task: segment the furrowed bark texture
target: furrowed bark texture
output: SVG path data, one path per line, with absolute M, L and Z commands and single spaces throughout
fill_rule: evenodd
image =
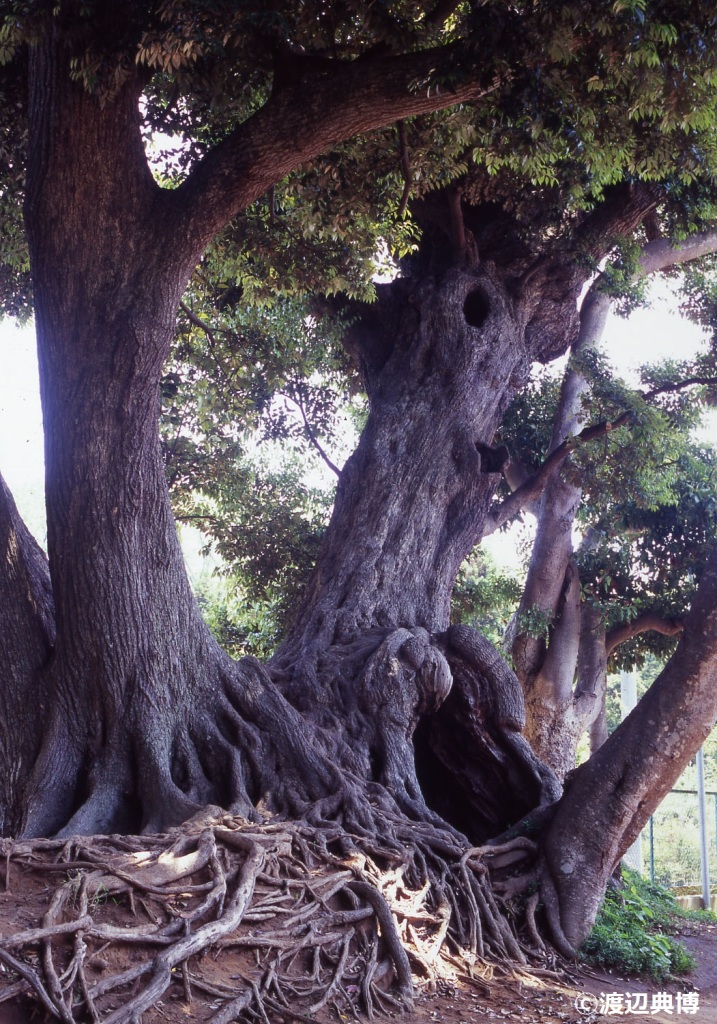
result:
M 22 820 L 21 803 L 23 788 L 37 753 L 43 708 L 47 698 L 45 676 L 52 654 L 54 638 L 54 613 L 47 559 L 25 526 L 4 480 L 0 476 L 0 648 L 2 655 L 0 696 L 0 834 L 4 835 L 17 830 Z
M 370 416 L 357 450 L 341 474 L 334 512 L 315 572 L 289 637 L 267 670 L 250 658 L 234 664 L 212 640 L 190 591 L 171 515 L 158 438 L 158 387 L 182 290 L 205 244 L 228 219 L 292 166 L 348 134 L 428 109 L 429 94 L 410 92 L 412 62 L 392 61 L 382 94 L 379 58 L 351 65 L 336 81 L 364 86 L 365 106 L 328 92 L 333 79 L 320 77 L 328 112 L 323 123 L 321 97 L 299 102 L 320 80 L 306 81 L 294 100 L 274 96 L 176 190 L 165 192 L 153 182 L 142 150 L 137 109 L 140 84 L 130 79 L 101 104 L 69 77 L 69 57 L 57 20 L 31 51 L 26 223 L 32 260 L 46 447 L 48 550 L 56 635 L 41 557 L 25 536 L 6 493 L 0 495 L 0 535 L 7 553 L 0 595 L 17 591 L 17 629 L 34 647 L 30 662 L 14 656 L 3 700 L 11 713 L 37 698 L 40 732 L 16 756 L 35 760 L 20 801 L 9 797 L 4 821 L 30 835 L 163 829 L 211 803 L 250 817 L 269 809 L 325 827 L 342 856 L 354 856 L 359 841 L 390 863 L 410 861 L 411 882 L 455 903 L 450 922 L 458 943 L 483 955 L 475 921 L 492 922 L 494 951 L 520 959 L 523 955 L 497 910 L 477 913 L 484 883 L 466 869 L 473 855 L 460 828 L 475 840 L 495 834 L 559 796 L 559 784 L 523 739 L 524 709 L 519 682 L 483 637 L 449 621 L 449 599 L 459 564 L 481 535 L 507 453 L 491 446 L 503 411 L 536 360 L 547 360 L 565 350 L 576 330 L 576 298 L 585 272 L 563 256 L 537 264 L 519 234 L 491 205 L 468 214 L 455 191 L 446 217 L 452 252 L 437 242 L 409 276 L 381 289 L 380 301 L 358 321 L 351 340 L 370 398 Z M 566 840 L 560 815 L 556 833 L 549 832 L 544 884 L 552 894 L 553 933 L 565 944 L 584 927 L 556 850 Z M 615 834 L 632 826 L 614 808 L 617 782 L 598 807 Z M 702 700 L 705 650 L 694 648 L 694 692 Z M 638 808 L 650 781 L 643 773 L 630 798 Z M 562 579 L 565 608 L 573 608 L 574 582 Z M 389 935 L 390 913 L 375 899 L 382 930 Z M 467 930 L 458 911 L 460 900 L 474 909 Z M 701 732 L 709 714 L 690 718 L 691 735 Z M 429 778 L 446 781 L 426 802 Z M 282 129 L 293 144 L 276 152 Z M 585 812 L 575 827 L 578 834 L 592 818 Z M 590 909 L 593 889 L 577 893 Z M 420 721 L 417 764 L 412 741 Z M 628 757 L 620 745 L 613 765 Z
M 49 684 L 54 698 L 28 803 L 27 832 L 51 832 L 68 821 L 75 807 L 91 795 L 92 813 L 73 820 L 73 828 L 106 830 L 115 822 L 129 824 L 133 780 L 128 777 L 128 750 L 148 775 L 155 768 L 147 751 L 134 750 L 133 738 L 144 721 L 156 719 L 155 735 L 171 734 L 172 687 L 199 674 L 207 657 L 204 632 L 185 578 L 158 457 L 157 379 L 172 336 L 178 282 L 168 274 L 162 252 L 162 219 L 155 206 L 157 193 L 141 149 L 133 88 L 103 108 L 66 77 L 62 46 L 51 37 L 32 51 L 30 107 L 31 135 L 26 216 L 32 256 L 45 436 L 48 551 L 57 618 L 57 643 Z M 189 636 L 196 651 L 186 651 Z
M 301 724 L 258 664 L 248 660 L 237 666 L 217 647 L 202 620 L 189 587 L 169 505 L 158 439 L 158 389 L 161 369 L 173 337 L 175 315 L 197 240 L 178 238 L 176 197 L 162 192 L 152 180 L 141 145 L 137 104 L 139 85 L 131 81 L 103 105 L 68 78 L 68 56 L 56 25 L 31 52 L 30 124 L 26 217 L 34 279 L 41 386 L 46 437 L 46 485 L 49 559 L 57 627 L 55 653 L 44 683 L 47 695 L 39 753 L 25 793 L 23 831 L 28 835 L 160 828 L 183 819 L 211 801 L 251 815 L 256 802 L 284 808 L 315 801 L 337 787 L 335 768 L 303 742 Z M 28 699 L 25 681 L 14 673 L 8 682 L 20 702 Z
M 507 453 L 490 447 L 505 407 L 527 377 L 531 363 L 555 345 L 555 334 L 569 339 L 574 322 L 576 279 L 568 273 L 547 302 L 551 315 L 540 304 L 541 288 L 515 296 L 521 266 L 476 261 L 462 254 L 459 265 L 436 273 L 428 262 L 417 274 L 381 288 L 379 301 L 353 330 L 348 345 L 361 366 L 370 401 L 370 415 L 358 447 L 341 474 L 332 518 L 305 598 L 286 641 L 271 664 L 271 673 L 295 707 L 351 741 L 342 757 L 353 770 L 383 783 L 409 813 L 426 814 L 422 783 L 432 789 L 431 802 L 476 840 L 500 832 L 533 806 L 556 796 L 552 772 L 547 777 L 522 737 L 522 698 L 516 698 L 515 714 L 503 713 L 514 678 L 497 656 L 489 659 L 478 643 L 461 643 L 448 632 L 450 597 L 459 566 L 480 537 Z M 357 639 L 378 630 L 377 641 L 393 636 L 394 694 L 374 682 L 353 687 Z M 413 733 L 420 718 L 440 709 L 421 728 L 418 778 L 414 766 Z M 463 743 L 450 743 L 451 730 L 460 731 Z
M 159 189 L 149 173 L 139 134 L 138 83 L 131 78 L 101 103 L 68 75 L 70 55 L 59 21 L 52 21 L 44 38 L 31 47 L 26 221 L 32 261 L 45 432 L 49 565 L 56 617 L 54 656 L 44 681 L 47 695 L 36 761 L 24 794 L 23 832 L 28 835 L 163 828 L 211 802 L 251 815 L 255 807 L 341 818 L 372 826 L 366 794 L 344 774 L 383 784 L 385 802 L 430 819 L 415 773 L 410 737 L 421 714 L 439 705 L 450 685 L 449 655 L 431 635 L 448 625 L 448 599 L 457 567 L 476 539 L 499 474 L 489 444 L 502 411 L 534 358 L 556 342 L 535 291 L 516 300 L 503 274 L 487 267 L 424 278 L 420 287 L 398 285 L 389 323 L 362 353 L 374 411 L 359 450 L 346 470 L 320 565 L 288 650 L 297 670 L 275 673 L 283 692 L 251 658 L 236 665 L 222 653 L 203 624 L 185 574 L 170 510 L 158 441 L 158 387 L 182 290 L 206 239 L 193 233 L 202 192 L 212 227 L 284 170 L 268 126 L 295 111 L 305 157 L 356 125 L 342 125 L 336 109 L 324 124 L 314 104 L 298 113 L 290 101 L 278 98 L 175 192 Z M 388 117 L 375 67 L 369 64 L 366 124 Z M 241 136 L 256 162 L 244 176 L 224 165 Z M 560 313 L 574 308 L 575 281 L 568 275 L 551 296 Z M 407 112 L 424 104 L 397 77 L 391 61 L 385 88 L 406 92 Z M 320 663 L 332 667 L 338 658 L 343 666 L 328 697 Z M 14 674 L 9 685 L 21 696 L 25 682 Z M 520 744 L 508 744 L 519 759 L 529 757 Z

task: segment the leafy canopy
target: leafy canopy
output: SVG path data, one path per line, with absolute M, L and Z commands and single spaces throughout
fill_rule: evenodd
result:
M 171 189 L 239 126 L 308 78 L 329 91 L 335 68 L 357 61 L 390 61 L 395 55 L 429 50 L 436 55 L 434 70 L 414 80 L 413 89 L 452 90 L 467 80 L 479 81 L 486 91 L 478 103 L 427 115 L 347 141 L 295 171 L 238 218 L 216 244 L 204 267 L 214 282 L 231 279 L 257 298 L 299 290 L 363 292 L 380 237 L 399 255 L 415 242 L 415 229 L 406 215 L 407 195 L 418 198 L 467 175 L 477 198 L 508 204 L 519 219 L 548 233 L 570 227 L 580 211 L 592 208 L 617 182 L 661 182 L 666 211 L 687 230 L 714 216 L 715 122 L 717 55 L 715 16 L 711 3 L 676 4 L 671 0 L 581 0 L 569 4 L 488 2 L 301 3 L 287 0 L 268 6 L 255 0 L 235 3 L 200 0 L 134 0 L 120 5 L 88 0 L 0 0 L 1 109 L 0 196 L 6 227 L 0 245 L 3 306 L 13 313 L 26 308 L 28 279 L 20 216 L 25 135 L 23 90 L 27 50 L 55 25 L 64 34 L 73 75 L 103 103 L 128 83 L 138 83 L 145 135 L 169 140 L 155 166 L 161 185 Z

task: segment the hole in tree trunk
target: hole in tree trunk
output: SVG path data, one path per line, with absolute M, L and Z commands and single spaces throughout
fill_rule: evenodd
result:
M 477 328 L 481 327 L 487 318 L 490 311 L 490 305 L 488 299 L 481 289 L 475 289 L 466 296 L 463 309 L 466 322 L 472 327 Z

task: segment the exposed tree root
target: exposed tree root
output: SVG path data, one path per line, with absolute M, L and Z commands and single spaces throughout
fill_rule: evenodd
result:
M 459 967 L 483 990 L 482 969 L 488 962 L 543 965 L 546 959 L 535 923 L 535 899 L 529 901 L 527 918 L 508 907 L 497 892 L 507 871 L 527 886 L 535 866 L 533 844 L 521 837 L 494 847 L 470 848 L 430 824 L 388 818 L 381 841 L 352 836 L 340 828 L 271 822 L 259 826 L 231 816 L 211 818 L 204 814 L 168 834 L 137 838 L 113 836 L 64 840 L 2 841 L 7 887 L 12 890 L 11 868 L 61 876 L 40 924 L 0 940 L 0 961 L 5 967 L 0 1002 L 23 994 L 35 998 L 52 1017 L 67 1024 L 136 1024 L 174 987 L 188 1005 L 200 993 L 213 1007 L 212 1024 L 227 1024 L 235 1020 L 305 1020 L 325 1007 L 368 1014 L 411 1007 L 416 985 L 435 988 L 442 975 Z M 230 988 L 212 967 L 239 949 L 253 956 Z M 491 881 L 492 861 L 495 865 L 495 888 Z

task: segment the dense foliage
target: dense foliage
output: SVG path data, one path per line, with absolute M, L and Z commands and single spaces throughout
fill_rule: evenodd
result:
M 628 869 L 623 868 L 622 879 L 609 887 L 601 910 L 593 930 L 581 948 L 582 955 L 588 962 L 626 974 L 647 976 L 661 983 L 676 975 L 686 974 L 694 969 L 695 961 L 684 945 L 670 935 L 678 921 L 678 906 L 673 896 L 665 889 L 647 881 Z
M 588 423 L 621 423 L 618 427 L 577 448 L 562 472 L 580 488 L 582 496 L 575 523 L 582 538 L 577 554 L 583 600 L 599 607 L 608 630 L 635 619 L 647 610 L 665 619 L 679 618 L 689 606 L 717 526 L 717 464 L 713 446 L 693 440 L 702 413 L 711 403 L 713 383 L 689 385 L 698 375 L 693 364 L 665 363 L 643 369 L 643 389 L 636 391 L 617 378 L 602 355 L 590 352 L 579 364 L 590 385 L 583 399 L 583 414 Z M 511 406 L 500 435 L 511 447 L 518 462 L 535 469 L 548 453 L 559 384 L 554 374 L 542 370 Z M 613 654 L 613 668 L 639 664 L 649 651 L 663 657 L 675 647 L 676 638 L 647 631 L 621 645 Z M 701 380 L 715 380 L 712 354 L 701 357 Z

